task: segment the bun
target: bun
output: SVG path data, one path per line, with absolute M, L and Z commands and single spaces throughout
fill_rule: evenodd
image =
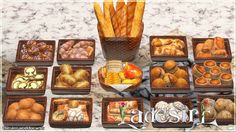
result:
M 179 68 L 174 74 L 177 78 L 182 78 L 187 79 L 188 77 L 188 73 L 184 70 Z
M 169 60 L 164 63 L 164 69 L 168 72 L 173 73 L 177 70 L 176 66 L 177 68 L 176 63 L 174 60 Z
M 44 108 L 41 104 L 37 103 L 34 103 L 31 109 L 33 112 L 39 113 L 43 113 L 44 112 Z
M 15 119 L 16 117 L 17 111 L 14 109 L 8 109 L 6 116 L 6 119 L 11 120 Z
M 21 107 L 19 107 L 19 103 L 17 102 L 12 103 L 10 106 L 9 104 L 8 110 L 13 109 L 13 110 L 17 110 Z
M 19 102 L 19 107 L 22 109 L 26 109 L 32 107 L 33 104 L 31 100 L 27 99 L 21 99 Z
M 188 82 L 184 79 L 182 78 L 178 78 L 180 79 L 177 79 L 175 86 L 178 88 L 186 88 L 188 86 Z
M 16 119 L 18 119 L 25 120 L 30 119 L 30 112 L 29 112 L 26 110 L 20 110 L 18 111 L 17 112 Z
M 39 114 L 32 112 L 30 114 L 30 119 L 33 120 L 41 120 L 42 118 L 43 117 Z
M 166 82 L 162 79 L 159 78 L 152 81 L 152 87 L 157 88 L 162 88 L 166 87 Z
M 155 78 L 159 78 L 163 76 L 165 73 L 165 71 L 160 67 L 154 67 L 151 71 L 151 76 Z

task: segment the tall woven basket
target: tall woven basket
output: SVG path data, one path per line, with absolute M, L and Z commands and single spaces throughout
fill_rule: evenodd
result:
M 139 37 L 112 37 L 106 38 L 108 37 L 102 37 L 104 36 L 98 25 L 98 31 L 101 45 L 103 54 L 106 60 L 117 60 L 128 61 L 132 61 L 135 57 L 139 50 L 141 40 L 144 26 L 144 24 L 142 24 L 141 30 L 138 36 Z

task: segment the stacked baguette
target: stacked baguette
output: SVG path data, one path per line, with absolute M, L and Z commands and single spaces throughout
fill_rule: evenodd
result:
M 94 1 L 94 10 L 99 24 L 98 25 L 99 35 L 105 37 L 138 37 L 138 36 L 142 30 L 142 21 L 145 5 L 145 0 L 128 0 L 127 4 L 122 0 L 117 0 L 116 5 L 116 10 L 113 5 L 113 0 L 105 0 L 103 4 L 103 8 L 104 14 L 102 11 L 98 3 Z

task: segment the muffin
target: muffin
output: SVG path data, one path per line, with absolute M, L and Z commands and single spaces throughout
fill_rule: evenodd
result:
M 178 69 L 178 67 L 175 61 L 173 60 L 169 60 L 164 63 L 164 68 L 166 72 L 171 73 L 175 73 Z
M 212 80 L 213 79 L 218 79 L 220 76 L 222 72 L 221 71 L 219 67 L 217 66 L 213 66 L 215 67 L 211 68 L 210 72 Z
M 162 78 L 165 73 L 166 72 L 162 69 L 164 68 L 159 67 L 155 67 L 151 69 L 151 76 L 154 78 Z
M 197 64 L 196 63 L 193 67 L 192 71 L 194 76 L 197 77 L 201 77 L 204 73 L 205 75 L 206 71 L 204 67 L 205 66 L 201 66 Z
M 214 67 L 215 65 L 216 67 L 216 62 L 213 60 L 208 60 L 204 61 L 204 66 L 206 70 L 206 71 L 210 71 L 210 69 Z
M 213 79 L 209 81 L 209 84 L 212 86 L 217 86 L 221 85 L 221 81 L 218 79 Z
M 223 73 L 222 75 L 221 73 L 220 79 L 222 84 L 225 85 L 231 85 L 232 83 L 232 74 L 227 73 Z
M 152 87 L 155 88 L 162 88 L 166 87 L 166 83 L 163 79 L 159 78 L 152 81 Z
M 208 84 L 208 80 L 207 79 L 203 77 L 200 77 L 196 79 L 195 82 L 196 85 L 204 86 Z
M 222 72 L 226 73 L 230 73 L 231 71 L 231 63 L 227 62 L 221 62 L 220 65 L 219 65 L 222 71 Z
M 188 77 L 188 73 L 183 69 L 179 68 L 174 74 L 177 78 L 182 78 L 187 79 Z
M 176 87 L 179 88 L 187 88 L 188 87 L 188 83 L 185 79 L 181 78 L 178 78 L 175 84 Z

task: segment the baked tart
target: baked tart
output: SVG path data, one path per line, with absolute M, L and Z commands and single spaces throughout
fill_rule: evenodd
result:
M 227 62 L 221 62 L 220 65 L 219 65 L 222 71 L 222 72 L 226 73 L 230 73 L 231 67 L 231 63 Z
M 210 71 L 210 72 L 212 79 L 218 79 L 220 77 L 221 73 L 222 73 L 220 68 L 217 66 L 213 67 Z
M 213 86 L 217 86 L 221 85 L 221 81 L 218 79 L 213 79 L 209 81 L 209 84 Z
M 198 85 L 204 86 L 208 84 L 208 80 L 207 79 L 203 77 L 200 77 L 195 80 L 195 84 Z
M 216 66 L 216 62 L 213 60 L 206 60 L 208 61 L 204 61 L 204 66 L 206 70 L 206 71 L 210 71 L 210 69 Z
M 202 76 L 208 80 L 211 80 L 211 74 L 210 73 L 206 73 Z
M 204 67 L 205 66 L 203 66 L 196 64 L 195 64 L 193 68 L 193 75 L 197 77 L 201 77 L 202 75 L 206 73 L 206 71 Z
M 222 84 L 226 85 L 230 85 L 232 82 L 232 74 L 228 73 L 223 73 L 222 75 L 221 73 L 220 79 Z

